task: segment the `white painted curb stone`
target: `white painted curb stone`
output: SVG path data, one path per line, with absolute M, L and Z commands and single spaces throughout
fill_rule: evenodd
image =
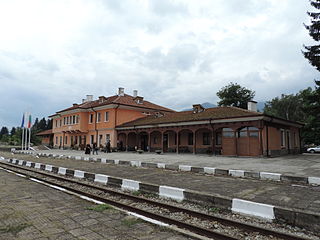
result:
M 261 172 L 260 173 L 260 178 L 262 179 L 269 180 L 280 181 L 281 174 L 277 173 Z
M 85 161 L 89 161 L 89 157 L 84 157 L 84 159 Z
M 320 185 L 320 178 L 318 177 L 308 177 L 308 182 L 309 184 Z
M 233 199 L 232 202 L 232 211 L 235 212 L 251 215 L 271 220 L 275 219 L 274 210 L 274 206 L 266 204 L 258 203 L 240 199 Z
M 244 177 L 244 170 L 229 170 L 229 175 L 235 177 Z
M 139 190 L 139 182 L 137 181 L 127 179 L 123 179 L 122 182 L 122 186 L 120 187 L 124 190 L 137 191 Z
M 101 163 L 102 163 L 106 164 L 106 160 L 108 159 L 105 158 L 101 158 Z
M 45 165 L 45 170 L 51 172 L 52 172 L 52 165 Z
M 74 177 L 80 178 L 84 178 L 84 171 L 76 170 L 74 172 Z
M 166 164 L 164 163 L 157 163 L 157 168 L 165 168 Z
M 35 167 L 33 168 L 40 169 L 41 164 L 39 163 L 35 163 Z
M 179 165 L 179 170 L 182 171 L 191 171 L 191 166 L 185 165 Z
M 26 166 L 27 167 L 31 167 L 31 163 L 33 162 L 27 161 Z
M 215 174 L 215 168 L 208 167 L 204 167 L 204 172 L 208 174 Z
M 75 160 L 81 160 L 81 156 L 77 156 L 76 155 Z
M 159 189 L 159 196 L 161 197 L 170 198 L 178 201 L 182 201 L 184 198 L 184 189 L 177 188 L 173 187 L 165 186 L 160 186 Z
M 23 165 L 23 160 L 19 160 L 18 165 Z
M 66 175 L 66 168 L 60 167 L 58 169 L 58 174 L 65 175 Z
M 107 184 L 108 180 L 108 176 L 107 175 L 99 174 L 95 174 L 95 177 L 94 182 L 102 183 L 103 184 Z
M 119 160 L 114 160 L 114 164 L 119 164 Z
M 136 167 L 141 167 L 141 162 L 139 161 L 130 161 L 131 166 Z

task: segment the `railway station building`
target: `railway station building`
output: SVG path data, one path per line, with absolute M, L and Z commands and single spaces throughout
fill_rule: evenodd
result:
M 55 148 L 81 148 L 88 144 L 95 142 L 102 148 L 109 140 L 113 149 L 119 151 L 134 151 L 139 150 L 151 152 L 162 152 L 204 154 L 213 154 L 229 156 L 276 156 L 300 153 L 300 129 L 303 124 L 278 118 L 257 112 L 256 102 L 252 101 L 248 103 L 248 110 L 234 107 L 218 107 L 205 109 L 199 104 L 193 105 L 192 110 L 178 112 L 155 104 L 145 100 L 134 91 L 132 96 L 124 93 L 124 88 L 119 88 L 118 94 L 110 97 L 101 96 L 96 100 L 90 95 L 79 104 L 75 104 L 71 107 L 58 112 L 50 117 L 53 119 L 53 142 Z

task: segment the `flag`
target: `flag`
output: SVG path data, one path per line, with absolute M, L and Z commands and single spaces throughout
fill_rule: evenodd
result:
M 31 121 L 31 114 L 29 112 L 29 116 L 27 128 L 29 128 L 30 129 L 32 124 Z
M 23 113 L 22 121 L 21 128 L 25 127 L 24 126 L 24 123 L 25 113 Z

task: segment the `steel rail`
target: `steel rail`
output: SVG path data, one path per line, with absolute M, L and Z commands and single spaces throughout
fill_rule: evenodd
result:
M 292 234 L 282 232 L 262 227 L 225 218 L 211 215 L 180 207 L 165 203 L 162 203 L 142 197 L 135 196 L 128 194 L 108 189 L 98 186 L 62 177 L 44 172 L 37 171 L 20 165 L 11 164 L 0 162 L 4 165 L 39 174 L 59 180 L 64 181 L 105 192 L 109 194 L 115 195 L 138 202 L 144 202 L 158 207 L 167 209 L 173 212 L 181 212 L 200 219 L 211 221 L 215 221 L 226 226 L 236 227 L 248 232 L 256 232 L 267 236 L 272 235 L 272 236 L 287 240 L 309 240 L 309 238 L 299 237 Z M 109 204 L 130 211 L 135 212 L 141 215 L 183 228 L 203 236 L 212 237 L 216 239 L 235 239 L 235 238 L 216 232 L 206 229 L 198 227 L 153 213 L 130 206 L 124 205 L 118 202 L 98 196 L 91 196 L 93 195 L 82 191 L 61 185 L 65 189 L 75 192 L 79 191 L 80 194 L 93 198 L 102 198 L 99 201 L 107 202 Z M 42 178 L 36 178 L 38 179 L 53 185 L 58 185 L 57 183 L 53 183 Z M 37 177 L 31 176 L 35 178 Z

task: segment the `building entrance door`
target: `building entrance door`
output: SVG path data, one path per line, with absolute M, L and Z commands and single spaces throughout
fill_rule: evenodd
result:
M 168 150 L 168 142 L 169 144 L 168 139 L 168 134 L 164 134 L 163 141 L 163 152 L 167 152 Z

